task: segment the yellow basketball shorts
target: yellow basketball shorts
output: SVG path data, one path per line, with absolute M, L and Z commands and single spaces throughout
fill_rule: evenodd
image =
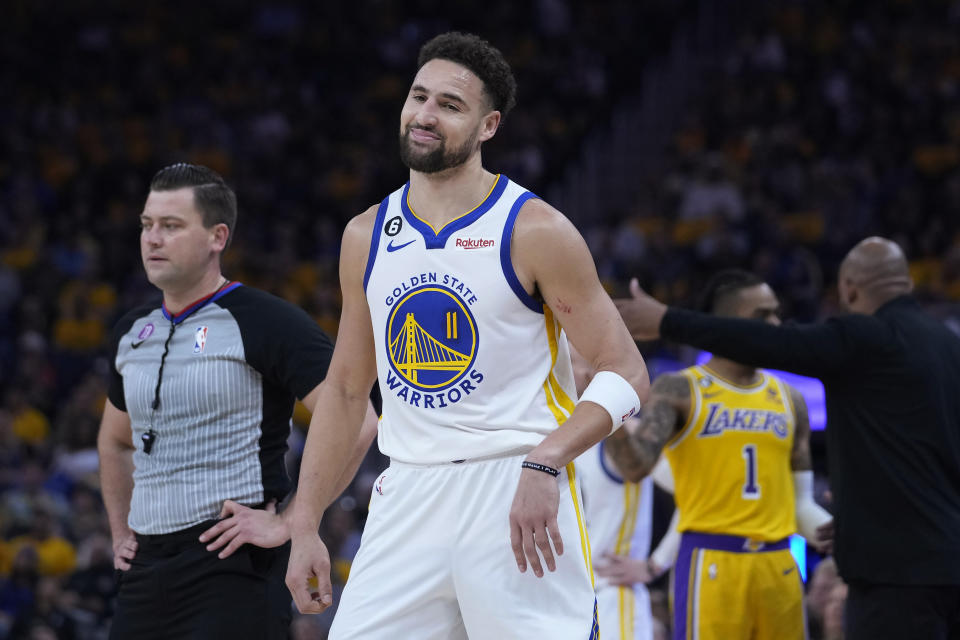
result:
M 760 542 L 736 536 L 683 532 L 673 580 L 674 640 L 803 640 L 806 636 L 802 581 L 795 561 L 789 550 L 789 538 L 774 542 Z

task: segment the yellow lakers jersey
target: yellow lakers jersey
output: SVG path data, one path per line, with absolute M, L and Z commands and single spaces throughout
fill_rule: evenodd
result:
M 743 536 L 762 541 L 780 540 L 796 531 L 793 479 L 790 460 L 795 430 L 795 414 L 790 395 L 785 385 L 772 375 L 762 373 L 762 381 L 747 387 L 741 387 L 723 379 L 706 367 L 696 366 L 681 371 L 691 385 L 691 410 L 684 428 L 666 445 L 665 454 L 675 475 L 675 498 L 680 514 L 678 530 Z

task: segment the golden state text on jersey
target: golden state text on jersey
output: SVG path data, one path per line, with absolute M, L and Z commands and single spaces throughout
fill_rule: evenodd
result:
M 427 409 L 444 408 L 476 390 L 483 380 L 483 374 L 474 368 L 479 339 L 477 326 L 469 306 L 478 299 L 471 289 L 454 276 L 433 272 L 414 276 L 394 289 L 385 301 L 390 310 L 386 327 L 385 345 L 391 370 L 387 374 L 385 388 L 413 406 Z
M 536 196 L 500 175 L 482 202 L 437 230 L 418 216 L 408 203 L 409 183 L 383 200 L 377 212 L 364 281 L 375 341 L 379 383 L 384 405 L 378 436 L 381 451 L 399 461 L 424 464 L 526 452 L 534 447 L 572 413 L 576 397 L 566 337 L 550 310 L 524 290 L 514 270 L 511 246 L 512 231 L 525 203 Z

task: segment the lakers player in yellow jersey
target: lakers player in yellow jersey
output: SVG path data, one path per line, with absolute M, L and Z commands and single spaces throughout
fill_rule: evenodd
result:
M 649 473 L 662 451 L 673 469 L 681 540 L 673 581 L 674 638 L 710 640 L 799 640 L 806 637 L 801 577 L 789 549 L 789 536 L 798 531 L 818 547 L 826 544 L 831 517 L 813 501 L 808 414 L 802 395 L 786 383 L 749 365 L 715 357 L 703 365 L 659 377 L 651 388 L 651 397 L 633 436 L 624 431 L 607 439 L 608 448 L 625 478 L 634 482 Z M 738 269 L 717 273 L 705 289 L 703 308 L 715 314 L 755 319 L 778 325 L 778 300 L 769 286 L 756 276 Z

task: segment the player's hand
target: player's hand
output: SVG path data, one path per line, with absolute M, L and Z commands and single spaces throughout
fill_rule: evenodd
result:
M 834 541 L 834 521 L 832 520 L 816 528 L 816 540 L 812 543 L 819 553 L 824 554 L 832 554 Z
M 310 533 L 306 535 L 292 537 L 291 552 L 285 581 L 300 614 L 319 614 L 332 604 L 332 587 L 330 577 L 330 560 L 328 551 L 317 533 Z
M 653 340 L 659 337 L 661 321 L 667 310 L 667 306 L 653 298 L 642 290 L 637 279 L 633 278 L 630 282 L 630 288 L 631 298 L 622 298 L 613 300 L 616 306 L 633 338 L 637 340 Z
M 220 521 L 199 536 L 200 543 L 208 543 L 206 549 L 211 552 L 226 546 L 217 556 L 221 559 L 227 558 L 243 545 L 247 543 L 264 548 L 272 548 L 284 544 L 289 538 L 289 533 L 283 520 L 276 512 L 276 500 L 271 500 L 263 510 L 254 509 L 226 499 L 220 514 Z
M 620 586 L 632 586 L 638 583 L 647 584 L 658 577 L 652 573 L 648 560 L 635 558 L 626 555 L 604 554 L 600 563 L 594 563 L 595 574 L 606 579 L 612 584 Z
M 557 522 L 557 517 L 559 506 L 559 491 L 557 479 L 549 474 L 531 469 L 522 469 L 509 517 L 511 544 L 519 571 L 525 572 L 529 563 L 537 577 L 542 577 L 544 573 L 540 557 L 542 553 L 544 563 L 550 572 L 557 570 L 553 550 L 558 556 L 563 554 L 563 545 Z
M 138 548 L 138 543 L 133 532 L 129 529 L 121 535 L 113 537 L 112 544 L 114 561 L 113 559 L 114 568 L 118 570 L 125 571 L 129 570 L 131 566 L 130 562 L 133 560 Z

